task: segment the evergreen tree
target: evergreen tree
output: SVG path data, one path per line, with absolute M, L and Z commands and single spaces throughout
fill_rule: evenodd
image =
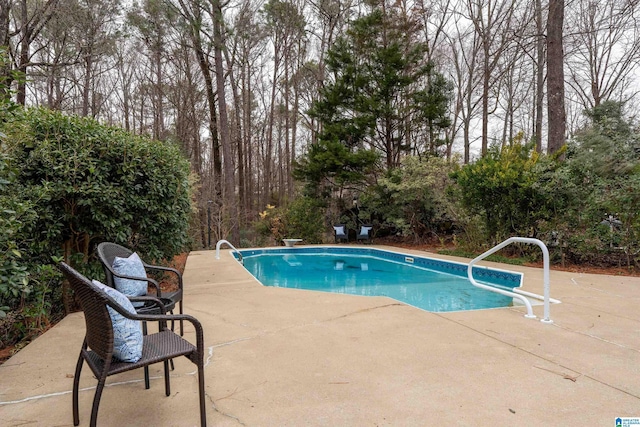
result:
M 420 24 L 396 8 L 388 8 L 383 5 L 374 7 L 369 14 L 353 21 L 345 35 L 337 40 L 327 53 L 328 81 L 308 113 L 321 123 L 321 130 L 306 159 L 298 166 L 297 175 L 316 184 L 336 171 L 336 164 L 342 165 L 340 171 L 347 169 L 351 173 L 343 179 L 363 178 L 355 172 L 364 172 L 381 152 L 387 170 L 399 166 L 403 153 L 435 154 L 443 141 L 439 139 L 442 130 L 450 125 L 447 110 L 450 98 L 451 86 L 426 58 L 427 45 L 419 39 Z M 334 155 L 343 157 L 331 160 L 327 158 Z M 364 154 L 372 150 L 376 155 Z

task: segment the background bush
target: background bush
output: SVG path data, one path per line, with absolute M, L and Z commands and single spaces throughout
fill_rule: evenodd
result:
M 546 219 L 549 214 L 548 209 L 549 195 L 539 189 L 537 185 L 542 171 L 537 168 L 541 155 L 534 150 L 533 144 L 524 144 L 518 137 L 511 145 L 501 149 L 494 147 L 483 157 L 474 163 L 467 165 L 452 175 L 459 188 L 459 200 L 469 212 L 482 218 L 485 233 L 484 240 L 492 244 L 498 243 L 511 236 L 517 235 L 532 238 L 536 233 L 538 221 Z
M 558 262 L 588 263 L 592 265 L 640 267 L 640 137 L 631 122 L 623 117 L 623 105 L 615 102 L 605 102 L 586 113 L 591 122 L 570 141 L 557 157 L 549 157 L 535 153 L 530 146 L 517 139 L 508 147 L 492 149 L 486 156 L 454 173 L 456 198 L 475 222 L 471 221 L 466 225 L 471 232 L 462 236 L 473 236 L 487 247 L 512 236 L 536 237 L 546 242 Z
M 586 113 L 592 122 L 567 145 L 566 157 L 549 181 L 547 192 L 561 202 L 562 209 L 554 212 L 553 223 L 547 229 L 557 228 L 557 244 L 563 255 L 574 262 L 603 265 L 640 266 L 640 149 L 639 136 L 631 121 L 624 118 L 622 104 L 615 102 L 605 102 Z
M 442 239 L 452 234 L 455 212 L 447 191 L 452 182 L 449 176 L 457 164 L 435 156 L 423 157 L 407 156 L 400 166 L 389 171 L 372 186 L 366 189 L 359 199 L 358 217 L 357 224 L 352 224 L 348 217 L 342 218 L 349 226 L 358 229 L 361 223 L 375 223 L 377 236 L 391 235 L 408 237 L 417 242 L 432 239 Z

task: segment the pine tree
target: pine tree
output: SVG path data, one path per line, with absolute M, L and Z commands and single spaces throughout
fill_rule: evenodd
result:
M 316 143 L 298 168 L 298 174 L 311 183 L 331 174 L 332 166 L 348 163 L 349 178 L 358 178 L 355 172 L 371 166 L 377 155 L 382 155 L 386 170 L 399 166 L 403 154 L 410 152 L 418 154 L 435 154 L 444 141 L 439 138 L 441 131 L 451 124 L 447 115 L 451 86 L 426 58 L 427 44 L 419 40 L 419 23 L 399 10 L 382 5 L 374 7 L 371 13 L 353 21 L 346 33 L 328 50 L 326 59 L 327 79 L 318 99 L 308 113 L 322 124 Z M 328 159 L 331 154 L 344 156 L 340 159 Z M 371 150 L 376 156 L 364 155 Z M 315 164 L 321 160 L 326 164 Z

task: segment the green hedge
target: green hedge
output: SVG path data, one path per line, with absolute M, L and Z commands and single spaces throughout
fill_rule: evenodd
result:
M 38 314 L 54 315 L 69 310 L 59 275 L 52 268 L 62 258 L 90 276 L 100 278 L 102 273 L 93 256 L 95 246 L 102 241 L 118 242 L 142 253 L 146 259 L 167 259 L 185 250 L 188 244 L 188 230 L 192 209 L 192 194 L 189 165 L 176 146 L 127 133 L 121 129 L 103 125 L 91 119 L 65 115 L 44 109 L 32 109 L 17 114 L 0 126 L 0 176 L 2 215 L 0 223 L 0 250 L 4 258 L 0 265 L 0 311 L 34 311 Z

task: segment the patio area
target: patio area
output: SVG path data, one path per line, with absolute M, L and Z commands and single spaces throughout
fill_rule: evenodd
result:
M 384 297 L 363 297 L 278 288 L 263 287 L 225 250 L 218 261 L 213 250 L 190 253 L 184 274 L 185 310 L 203 323 L 207 352 L 205 362 L 208 424 L 214 426 L 429 426 L 433 425 L 524 426 L 579 425 L 615 426 L 615 417 L 640 417 L 640 278 L 551 271 L 551 297 L 563 302 L 551 306 L 552 325 L 524 318 L 524 307 L 452 313 L 429 313 Z M 4 426 L 72 426 L 71 403 L 72 376 L 84 333 L 83 313 L 72 314 L 0 366 L 0 423 Z M 97 421 L 100 426 L 196 426 L 199 422 L 195 366 L 184 358 L 175 360 L 170 396 L 165 398 L 161 365 L 151 366 L 151 390 L 144 390 L 142 369 L 108 378 Z M 88 425 L 95 382 L 85 365 L 80 386 L 80 425 Z M 484 262 L 480 264 L 525 273 L 523 290 L 542 294 L 542 270 Z M 392 248 L 380 248 L 465 262 L 461 259 Z M 185 337 L 193 342 L 192 330 L 186 329 Z M 542 305 L 533 308 L 541 318 Z

